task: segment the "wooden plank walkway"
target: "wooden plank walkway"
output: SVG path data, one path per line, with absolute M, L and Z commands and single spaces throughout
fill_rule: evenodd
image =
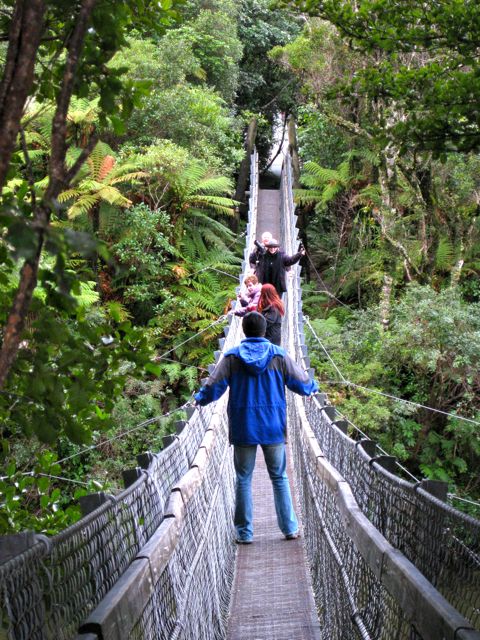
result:
M 264 461 L 262 449 L 258 447 L 256 464 L 253 479 L 254 523 L 254 542 L 250 545 L 239 545 L 226 640 L 320 640 L 320 629 L 301 537 L 292 541 L 286 540 L 277 525 L 271 484 Z M 279 240 L 279 190 L 259 190 L 258 209 L 257 238 L 265 231 L 270 231 Z M 300 521 L 299 507 L 296 500 L 290 459 L 288 471 L 297 515 Z
M 227 640 L 320 640 L 320 629 L 301 537 L 292 541 L 286 540 L 277 526 L 271 485 L 261 451 L 259 447 L 253 481 L 254 511 L 254 542 L 250 545 L 242 545 L 238 547 L 237 561 L 227 633 Z M 292 484 L 291 468 L 288 475 Z M 298 518 L 300 509 L 295 505 Z
M 279 190 L 275 190 L 259 189 L 258 198 L 257 231 L 257 239 L 260 240 L 263 232 L 268 231 L 272 233 L 273 237 L 279 240 L 280 231 L 279 210 L 280 194 Z

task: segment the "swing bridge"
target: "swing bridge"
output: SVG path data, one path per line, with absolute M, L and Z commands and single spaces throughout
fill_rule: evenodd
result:
M 347 431 L 348 424 L 322 394 L 306 399 L 288 392 L 289 455 L 295 498 L 302 525 L 302 538 L 293 542 L 262 542 L 245 547 L 235 546 L 233 526 L 234 474 L 226 416 L 227 394 L 207 408 L 187 408 L 187 419 L 177 423 L 177 435 L 167 436 L 162 452 L 138 455 L 138 466 L 124 474 L 126 489 L 117 495 L 93 494 L 83 501 L 86 514 L 79 522 L 51 538 L 32 534 L 26 549 L 0 564 L 0 640 L 258 640 L 316 638 L 327 640 L 480 640 L 480 522 L 448 504 L 445 484 L 431 481 L 411 482 L 400 476 L 395 459 L 382 453 L 375 442 Z M 309 585 L 301 592 L 301 604 L 311 608 L 302 624 L 288 611 L 289 597 L 293 597 L 297 580 L 280 571 L 269 591 L 277 591 L 261 628 L 252 624 L 248 600 L 238 614 L 232 613 L 238 594 L 254 594 L 260 605 L 271 601 L 261 592 L 262 576 L 288 558 L 294 553 Z M 307 370 L 310 366 L 304 334 L 299 267 L 295 265 L 286 299 L 282 346 Z M 287 253 L 295 253 L 298 242 L 291 183 L 290 159 L 284 158 L 276 215 L 279 235 Z M 244 267 L 248 269 L 248 253 L 258 229 L 270 228 L 258 206 L 258 160 L 254 151 L 251 164 L 249 210 Z M 216 361 L 242 338 L 240 319 L 233 316 L 215 354 Z

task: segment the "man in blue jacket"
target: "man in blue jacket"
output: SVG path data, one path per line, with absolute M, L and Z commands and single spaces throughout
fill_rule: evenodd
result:
M 253 540 L 253 512 L 251 482 L 255 463 L 257 444 L 262 447 L 267 468 L 272 483 L 277 520 L 280 529 L 287 539 L 298 538 L 298 523 L 293 507 L 289 483 L 286 471 L 286 404 L 285 387 L 301 395 L 309 396 L 318 390 L 318 386 L 282 349 L 265 339 L 266 321 L 260 313 L 252 312 L 243 317 L 242 327 L 246 337 L 239 345 L 226 353 L 204 385 L 195 396 L 196 403 L 203 406 L 220 398 L 229 386 L 230 392 L 228 404 L 229 438 L 234 447 L 234 465 L 236 473 L 236 500 L 234 521 L 237 544 L 249 544 Z

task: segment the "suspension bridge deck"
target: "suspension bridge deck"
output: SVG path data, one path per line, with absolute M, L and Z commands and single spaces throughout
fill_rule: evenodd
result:
M 259 448 L 253 482 L 254 510 L 254 544 L 239 546 L 227 635 L 227 640 L 316 640 L 320 637 L 320 629 L 304 554 L 302 538 L 291 541 L 286 541 L 277 526 L 271 485 L 261 451 Z M 299 509 L 293 492 L 296 512 L 299 516 Z M 288 474 L 292 483 L 291 467 Z
M 258 194 L 257 239 L 260 240 L 261 234 L 266 231 L 270 231 L 274 238 L 280 239 L 280 224 L 279 217 L 280 195 L 278 190 L 264 189 L 259 189 Z
M 238 550 L 236 570 L 228 625 L 227 640 L 316 640 L 320 637 L 320 629 L 301 538 L 293 541 L 286 541 L 277 526 L 271 485 L 261 451 L 259 448 L 253 480 L 254 514 L 254 541 L 252 545 L 240 546 Z M 258 237 L 264 231 L 270 231 L 277 239 L 280 234 L 279 207 L 280 195 L 278 190 L 260 189 L 258 200 Z M 289 478 L 293 489 L 293 473 L 289 462 Z M 301 513 L 292 490 L 298 518 Z

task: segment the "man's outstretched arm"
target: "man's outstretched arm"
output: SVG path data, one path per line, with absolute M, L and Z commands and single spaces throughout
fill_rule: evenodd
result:
M 229 358 L 224 357 L 218 364 L 208 379 L 205 385 L 201 387 L 199 391 L 194 396 L 196 403 L 203 406 L 219 399 L 227 389 L 229 382 L 230 365 Z
M 303 371 L 300 367 L 287 353 L 284 358 L 285 366 L 285 384 L 290 390 L 301 395 L 307 396 L 312 394 L 318 392 L 318 385 L 315 380 L 310 379 L 309 374 Z

